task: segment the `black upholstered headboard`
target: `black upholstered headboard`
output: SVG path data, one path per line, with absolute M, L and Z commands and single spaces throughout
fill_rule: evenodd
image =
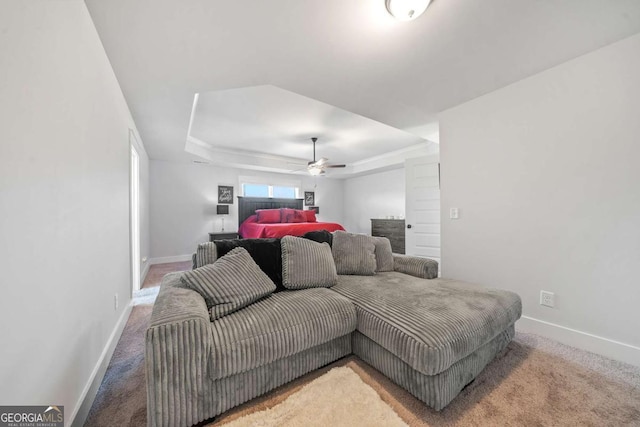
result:
M 303 207 L 303 199 L 268 198 L 258 197 L 248 197 L 238 196 L 238 204 L 239 208 L 238 213 L 238 225 L 242 224 L 247 218 L 255 214 L 256 209 L 269 209 L 288 208 L 301 210 Z

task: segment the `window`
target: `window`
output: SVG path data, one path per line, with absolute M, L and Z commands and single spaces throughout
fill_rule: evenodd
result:
M 269 186 L 260 184 L 243 184 L 242 189 L 243 187 L 243 195 L 246 197 L 269 197 Z
M 275 182 L 267 178 L 245 177 L 240 177 L 240 187 L 242 190 L 242 195 L 246 197 L 259 197 L 282 198 L 290 198 L 292 199 L 300 197 L 300 191 L 301 183 L 293 181 L 289 182 Z
M 296 187 L 274 186 L 272 188 L 273 197 L 276 198 L 295 198 L 296 194 Z

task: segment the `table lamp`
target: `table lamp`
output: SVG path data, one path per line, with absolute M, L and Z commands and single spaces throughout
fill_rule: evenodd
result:
M 217 215 L 222 215 L 222 227 L 221 231 L 224 231 L 224 215 L 228 215 L 229 213 L 229 205 L 217 205 L 216 208 Z

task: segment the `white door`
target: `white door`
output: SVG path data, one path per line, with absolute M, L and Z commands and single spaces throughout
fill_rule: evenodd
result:
M 423 157 L 405 160 L 406 184 L 406 209 L 405 213 L 406 219 L 405 237 L 406 243 L 406 254 L 415 256 L 431 258 L 440 263 L 441 254 L 440 243 L 440 199 L 439 176 L 439 154 L 434 154 Z

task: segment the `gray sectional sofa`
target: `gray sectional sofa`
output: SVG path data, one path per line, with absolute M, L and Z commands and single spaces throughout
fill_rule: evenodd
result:
M 322 286 L 276 292 L 212 321 L 212 312 L 202 295 L 185 285 L 183 273 L 168 274 L 163 280 L 146 337 L 146 366 L 148 397 L 148 423 L 153 426 L 189 426 L 210 418 L 318 368 L 350 354 L 356 355 L 435 410 L 442 410 L 513 338 L 515 321 L 521 316 L 521 300 L 516 294 L 451 280 L 437 278 L 437 263 L 431 260 L 393 254 L 387 257 L 389 267 L 372 275 L 337 274 L 337 281 L 329 288 Z M 194 258 L 196 271 L 217 258 L 214 244 L 202 244 Z M 292 265 L 290 255 L 283 254 L 284 268 L 305 269 L 299 262 L 313 263 L 313 255 L 303 251 L 306 257 Z M 334 241 L 333 255 L 342 261 L 353 249 L 340 254 Z M 379 267 L 383 259 L 376 256 Z

